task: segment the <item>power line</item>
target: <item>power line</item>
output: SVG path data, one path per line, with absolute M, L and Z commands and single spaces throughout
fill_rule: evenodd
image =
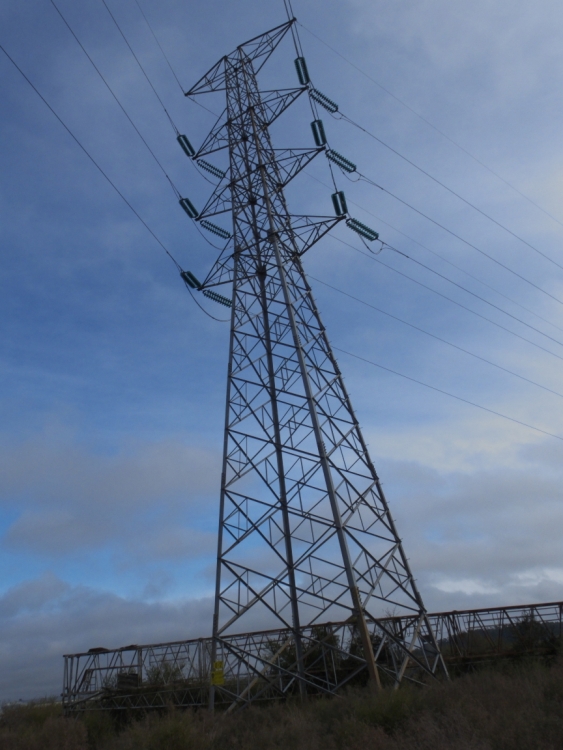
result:
M 393 374 L 459 401 L 519 425 L 543 434 L 563 441 L 563 437 L 521 421 L 474 402 L 441 389 L 382 365 L 366 358 L 333 345 L 333 349 L 385 371 Z
M 189 101 L 196 104 L 201 108 L 218 118 L 219 116 L 218 114 L 202 104 L 201 103 L 198 98 L 194 97 L 195 96 L 191 96 L 187 98 L 189 99 Z
M 66 20 L 55 4 L 54 0 L 50 0 L 71 32 L 106 85 L 129 120 L 161 168 L 163 172 L 170 182 L 177 195 L 180 195 L 157 158 L 152 151 L 117 98 L 107 82 L 84 48 Z M 558 341 L 539 330 L 507 312 L 506 311 L 472 292 L 471 292 L 460 285 L 426 266 L 419 261 L 412 259 L 405 255 L 409 259 L 451 283 L 455 285 L 502 312 L 511 317 L 518 322 L 545 336 L 556 343 L 563 345 Z M 104 0 L 102 0 L 103 3 L 120 33 L 134 57 L 158 99 L 167 115 L 168 113 L 161 99 L 132 48 L 112 13 Z M 183 89 L 167 57 L 138 2 L 135 0 L 137 5 L 147 24 L 178 83 L 181 89 Z M 362 175 L 365 180 L 369 179 Z
M 169 120 L 172 127 L 177 135 L 179 134 L 179 130 L 177 128 L 161 98 L 156 90 L 149 77 L 134 51 L 118 23 L 107 4 L 105 0 L 101 0 L 112 20 L 138 65 L 152 90 L 162 107 Z
M 17 70 L 52 113 L 84 153 L 121 198 L 158 243 L 172 261 L 178 270 L 181 271 L 181 267 L 166 247 L 149 226 L 114 183 L 76 136 L 36 87 L 15 61 L 9 54 L 1 44 L 0 49 Z M 347 351 L 338 347 L 333 347 L 338 351 L 391 373 L 435 391 L 448 396 L 462 402 L 483 410 L 512 422 L 557 439 L 563 440 L 561 437 L 508 416 L 450 393 L 398 372 L 360 356 Z M 219 320 L 205 311 L 198 302 L 198 306 L 208 315 L 215 320 Z M 386 265 L 377 259 L 371 256 L 367 256 L 380 263 Z M 518 334 L 512 334 L 522 338 Z M 397 272 L 404 276 L 407 275 Z M 361 254 L 367 255 L 365 252 Z M 411 279 L 417 283 L 421 283 Z M 345 245 L 349 244 L 344 242 Z M 559 356 L 554 354 L 553 356 Z M 475 313 L 481 317 L 479 314 Z M 563 359 L 563 357 L 558 358 Z
M 387 247 L 402 256 L 410 260 L 414 263 L 424 268 L 431 273 L 439 277 L 469 294 L 479 300 L 499 311 L 518 322 L 543 336 L 552 341 L 562 346 L 563 346 L 563 342 L 549 335 L 532 325 L 522 320 L 516 316 L 497 305 L 491 302 L 483 297 L 468 289 L 457 282 L 442 274 L 423 263 L 409 256 L 405 253 L 392 246 L 387 243 L 382 243 Z M 362 175 L 359 175 L 371 184 L 379 188 L 390 195 L 395 196 L 391 193 Z M 397 199 L 408 206 L 410 205 L 405 202 L 401 199 Z M 417 209 L 412 209 L 420 213 L 422 213 Z M 527 282 L 534 286 L 533 282 Z M 544 291 L 538 287 L 537 287 L 540 291 Z M 551 296 L 548 292 L 543 292 Z M 433 219 L 429 219 L 435 223 Z M 558 301 L 557 298 L 553 297 Z M 476 246 L 470 245 L 472 247 Z M 517 272 L 511 271 L 513 273 Z M 424 216 L 426 215 L 420 214 Z M 453 235 L 457 237 L 459 236 Z M 476 248 L 481 252 L 478 248 Z
M 514 232 L 503 224 L 469 201 L 457 192 L 435 177 L 410 159 L 405 156 L 384 141 L 369 130 L 353 120 L 341 112 L 332 115 L 337 119 L 344 120 L 372 138 L 408 164 L 413 167 L 467 205 L 495 224 L 513 237 L 544 258 L 558 267 L 563 270 L 563 266 L 548 255 Z M 367 178 L 363 177 L 368 182 L 373 182 Z
M 359 177 L 363 180 L 386 193 L 400 202 L 404 205 L 422 216 L 498 265 L 557 302 L 563 305 L 562 301 L 536 284 L 493 257 L 475 245 L 474 245 L 443 225 L 433 219 L 366 176 L 358 172 Z M 475 206 L 410 160 L 388 145 L 372 133 L 345 115 L 339 114 L 340 119 L 344 119 L 370 136 L 430 178 L 464 202 L 468 205 L 473 208 L 544 257 L 562 269 L 561 265 L 501 224 L 480 209 Z M 552 338 L 540 331 L 539 332 L 548 338 Z M 529 326 L 534 330 L 539 331 L 532 326 Z M 329 164 L 333 178 L 332 171 L 332 166 Z M 559 343 L 557 339 L 551 339 Z M 501 310 L 505 312 L 502 308 L 496 308 Z M 332 117 L 337 117 L 334 113 Z
M 497 221 L 420 167 L 387 144 L 368 130 L 340 112 L 336 115 L 333 111 L 332 116 L 338 119 L 343 119 L 359 129 L 377 141 L 445 189 L 519 240 L 546 259 L 563 270 L 563 266 L 557 262 Z M 452 235 L 495 263 L 559 303 L 563 305 L 562 301 L 503 263 L 442 225 L 377 183 L 361 173 L 357 172 L 360 179 L 383 191 L 417 213 Z M 333 181 L 332 166 L 329 164 Z
M 399 275 L 411 281 L 421 287 L 439 296 L 457 306 L 484 320 L 489 323 L 547 353 L 558 359 L 563 360 L 563 357 L 515 332 L 477 312 L 457 301 L 417 280 L 405 273 L 385 263 L 371 254 L 365 252 L 334 235 L 334 239 L 346 246 Z
M 170 184 L 177 198 L 182 196 L 167 173 L 162 164 L 128 113 L 111 87 L 90 55 L 85 48 L 80 40 L 59 8 L 53 0 L 49 0 L 68 29 L 86 56 L 108 90 L 142 141 Z
M 64 128 L 107 181 L 161 247 L 176 267 L 177 270 L 181 273 L 183 269 L 164 244 L 141 216 L 85 147 L 36 87 L 15 61 L 8 53 L 1 44 L 0 49 L 5 55 Z M 202 311 L 209 317 L 218 322 L 229 322 L 228 320 L 216 318 L 203 307 L 195 297 L 187 285 L 185 285 L 193 300 Z
M 363 70 L 353 63 L 328 43 L 301 23 L 298 22 L 301 27 L 323 44 L 352 67 L 407 109 L 426 124 L 463 152 L 473 160 L 517 193 L 523 198 L 558 224 L 563 226 L 563 222 L 558 219 L 500 175 L 456 141 L 401 99 Z
M 384 315 L 449 346 L 513 376 L 561 398 L 563 398 L 563 394 L 549 388 L 506 368 L 479 355 L 442 338 L 424 329 L 370 303 L 362 299 L 313 276 L 308 273 L 308 277 L 328 288 Z
M 165 60 L 177 83 L 182 93 L 184 93 L 184 89 L 168 58 L 155 33 L 145 14 L 142 9 L 141 5 L 139 4 L 138 0 L 134 0 L 149 29 L 155 41 L 163 55 Z
M 464 291 L 472 296 L 502 313 L 539 334 L 556 343 L 563 346 L 563 342 L 545 333 L 539 329 L 529 324 L 495 304 L 468 289 L 451 279 L 401 251 L 385 243 L 385 245 L 395 252 L 404 257 L 442 279 Z
M 295 22 L 291 26 L 291 33 L 294 45 L 295 50 L 298 57 L 303 55 L 298 34 L 295 28 Z M 283 2 L 287 17 L 290 22 L 295 19 L 292 6 L 290 0 L 283 0 Z
M 355 206 L 376 219 L 401 235 L 462 273 L 500 296 L 546 323 L 563 332 L 563 329 L 547 319 L 513 299 L 481 279 L 467 271 L 436 251 L 430 248 L 391 224 L 389 222 L 365 207 L 353 201 L 347 197 L 347 203 Z M 331 186 L 324 182 L 314 175 L 306 170 L 303 170 L 309 177 L 330 190 Z
M 146 16 L 143 11 L 142 8 L 137 0 L 135 0 L 136 4 L 159 48 L 182 93 L 183 94 L 185 93 L 180 81 L 171 64 L 169 59 L 166 54 Z M 212 115 L 218 118 L 218 115 L 200 102 L 197 98 L 190 97 L 190 100 Z M 190 160 L 193 165 L 200 175 L 209 183 L 215 185 L 204 173 L 198 166 L 196 161 Z M 176 126 L 172 123 L 177 134 L 178 132 Z M 157 96 L 161 102 L 160 97 Z M 140 65 L 138 59 L 137 61 Z
M 560 304 L 563 305 L 562 301 L 527 278 L 487 253 L 483 250 L 462 237 L 410 204 L 393 193 L 367 177 L 358 173 L 363 180 L 368 183 L 389 195 L 424 218 L 445 231 L 449 234 L 462 242 L 507 271 Z
M 115 184 L 94 158 L 46 99 L 40 92 L 2 45 L 0 45 L 0 49 L 12 64 L 35 92 L 81 149 L 115 191 L 126 204 L 162 248 L 172 261 L 180 272 L 183 271 L 181 267 L 166 247 Z
M 1 44 L 0 49 L 44 103 L 77 144 L 98 170 L 145 227 L 166 253 L 175 265 L 178 270 L 181 271 L 181 267 L 169 251 L 119 189 L 84 146 L 45 98 L 39 91 L 15 61 L 9 54 Z M 561 437 L 554 434 L 507 416 L 483 406 L 430 385 L 422 382 L 411 377 L 390 369 L 372 361 L 337 347 L 333 347 L 338 351 L 370 364 L 374 366 L 404 378 L 435 391 L 480 409 L 488 412 L 517 424 L 558 439 L 563 440 Z M 386 312 L 379 309 L 372 305 L 361 300 L 317 279 L 319 282 L 343 294 L 356 300 L 361 303 L 373 308 L 401 322 L 451 346 L 492 365 L 513 375 L 519 378 L 535 385 L 558 396 L 563 397 L 562 395 L 511 371 L 487 360 L 443 339 L 421 329 Z M 221 321 L 210 314 L 202 308 L 192 294 L 192 298 L 196 301 L 201 310 L 211 317 L 211 318 L 220 322 L 228 322 L 226 321 Z M 372 257 L 372 259 L 377 261 L 389 268 L 391 268 L 377 259 Z M 367 255 L 365 252 L 361 254 Z M 72 31 L 76 39 L 78 40 Z
M 509 317 L 519 323 L 559 345 L 563 346 L 563 342 L 551 336 L 532 325 L 524 321 L 506 310 L 467 288 L 445 275 L 439 272 L 427 265 L 385 242 L 383 244 L 391 250 L 449 283 Z
M 103 3 L 111 17 L 113 21 L 127 45 L 132 54 L 144 75 L 160 103 L 168 117 L 177 135 L 179 132 L 168 112 L 156 90 L 144 69 L 139 60 L 125 36 L 123 32 L 117 22 L 106 3 L 105 0 L 102 0 Z M 137 1 L 138 0 L 135 0 L 139 9 L 151 31 L 163 55 L 179 85 L 182 92 L 183 94 L 183 89 L 165 53 L 154 33 L 151 28 L 149 23 L 143 12 L 141 7 Z M 212 182 L 204 175 L 202 170 L 198 167 L 197 162 L 190 160 L 193 165 L 198 172 L 207 182 Z M 205 241 L 207 242 L 214 247 L 217 247 L 207 239 L 200 230 L 197 224 L 194 223 L 198 231 Z M 181 194 L 177 189 L 168 176 L 169 175 L 166 175 L 169 180 L 176 194 L 176 197 L 179 198 L 181 197 Z M 123 110 L 133 125 L 137 131 L 138 132 L 139 132 L 134 124 L 125 111 L 122 106 Z M 205 312 L 204 308 L 196 301 L 196 302 L 201 308 Z M 166 173 L 164 169 L 157 160 L 163 171 L 166 174 Z M 209 112 L 212 110 L 208 110 L 206 107 L 202 107 L 205 109 Z M 211 315 L 209 316 L 216 320 L 220 320 L 216 318 L 214 318 Z M 102 75 L 102 79 L 103 79 L 105 83 L 105 80 Z M 53 0 L 50 1 L 54 4 Z M 195 302 L 195 297 L 191 296 L 193 297 Z M 145 142 L 146 145 L 146 143 L 143 138 L 144 143 Z M 154 158 L 156 159 L 156 155 Z M 217 248 L 215 249 L 219 249 L 221 248 Z M 94 64 L 93 61 L 92 64 Z
M 354 121 L 346 115 L 339 113 L 341 119 L 349 123 L 363 132 L 375 140 L 403 160 L 473 209 L 502 229 L 547 260 L 559 268 L 563 270 L 563 266 L 545 253 L 537 248 L 469 201 L 412 161 L 390 146 L 370 131 Z

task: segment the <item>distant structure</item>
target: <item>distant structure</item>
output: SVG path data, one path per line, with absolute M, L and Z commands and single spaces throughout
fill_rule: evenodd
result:
M 200 212 L 188 197 L 180 200 L 181 207 L 200 227 L 226 243 L 203 284 L 188 270 L 181 274 L 187 286 L 231 309 L 231 322 L 214 615 L 210 658 L 212 666 L 210 705 L 296 693 L 333 693 L 363 670 L 375 687 L 447 671 L 330 345 L 300 260 L 307 250 L 342 220 L 368 243 L 378 239 L 378 233 L 349 216 L 344 193 L 336 189 L 332 197 L 335 216 L 303 216 L 290 213 L 283 189 L 309 162 L 322 154 L 347 173 L 356 169 L 349 160 L 329 148 L 318 106 L 334 114 L 339 106 L 312 86 L 292 20 L 244 43 L 222 58 L 185 95 L 189 97 L 224 91 L 227 106 L 198 151 L 184 134 L 177 137 L 185 153 L 218 183 Z M 314 148 L 274 148 L 270 134 L 271 124 L 302 95 L 310 97 Z M 296 45 L 299 88 L 260 91 L 257 74 L 290 30 Z M 285 635 L 279 639 L 253 641 L 249 634 L 270 628 Z M 401 615 L 405 627 L 391 629 L 389 615 Z M 228 167 L 206 161 L 220 156 L 228 153 Z

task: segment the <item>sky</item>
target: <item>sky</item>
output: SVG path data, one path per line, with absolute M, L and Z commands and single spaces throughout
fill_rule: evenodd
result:
M 340 105 L 338 110 L 375 136 L 322 112 L 330 144 L 385 190 L 336 176 L 354 217 L 374 228 L 392 248 L 372 256 L 345 226 L 310 250 L 303 262 L 428 611 L 562 600 L 563 362 L 563 150 L 560 124 L 563 113 L 563 9 L 557 1 L 485 0 L 451 3 L 444 0 L 293 0 L 301 41 L 315 86 Z M 0 51 L 0 316 L 0 701 L 60 693 L 63 653 L 210 635 L 229 325 L 209 318 L 195 305 L 161 247 L 4 55 Z M 49 0 L 4 0 L 0 7 L 0 42 L 177 261 L 201 279 L 217 256 L 180 209 L 170 184 Z M 175 186 L 201 208 L 211 190 L 182 153 L 164 110 L 100 0 L 55 1 Z M 184 89 L 240 43 L 286 20 L 282 2 L 138 0 Z M 184 97 L 134 0 L 106 0 L 174 123 L 195 145 L 202 142 L 215 117 Z M 287 190 L 294 213 L 331 214 L 330 174 L 325 160 L 318 159 Z M 300 100 L 272 127 L 275 146 L 312 147 L 307 104 Z M 290 39 L 280 46 L 260 76 L 264 88 L 297 85 Z M 200 299 L 208 313 L 225 319 L 225 308 Z M 201 102 L 219 113 L 219 97 Z M 440 391 L 490 409 L 485 411 Z M 491 412 L 531 425 L 542 433 Z

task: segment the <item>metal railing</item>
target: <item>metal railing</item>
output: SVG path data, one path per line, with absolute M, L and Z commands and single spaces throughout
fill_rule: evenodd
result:
M 131 645 L 117 649 L 93 648 L 87 652 L 64 656 L 64 681 L 62 699 L 66 711 L 157 708 L 172 704 L 182 707 L 206 705 L 209 699 L 209 689 L 212 684 L 217 687 L 214 703 L 230 708 L 258 699 L 283 699 L 295 689 L 293 670 L 295 653 L 292 630 L 271 630 L 223 637 L 219 640 L 215 663 L 211 662 L 212 638 L 206 638 L 146 645 Z M 428 616 L 442 654 L 450 668 L 521 654 L 546 654 L 554 650 L 563 635 L 563 602 L 433 613 Z M 362 679 L 365 668 L 360 641 L 353 622 L 345 621 L 304 628 L 301 634 L 308 666 L 307 691 L 313 694 L 333 694 L 354 679 Z M 395 616 L 369 623 L 374 650 L 378 652 L 382 676 L 396 674 L 396 659 L 402 659 L 395 646 L 395 642 L 406 642 L 413 637 L 414 616 Z M 413 652 L 409 672 L 410 679 L 417 680 L 417 668 L 433 656 L 431 650 Z

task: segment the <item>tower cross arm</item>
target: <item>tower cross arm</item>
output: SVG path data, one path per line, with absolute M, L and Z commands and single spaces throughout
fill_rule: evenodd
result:
M 260 70 L 294 23 L 295 19 L 291 20 L 251 39 L 240 45 L 231 53 L 223 57 L 194 84 L 189 91 L 185 92 L 185 96 L 189 97 L 199 94 L 221 91 L 225 91 L 227 87 L 227 79 L 226 62 L 233 63 L 243 58 L 253 62 L 255 73 Z

